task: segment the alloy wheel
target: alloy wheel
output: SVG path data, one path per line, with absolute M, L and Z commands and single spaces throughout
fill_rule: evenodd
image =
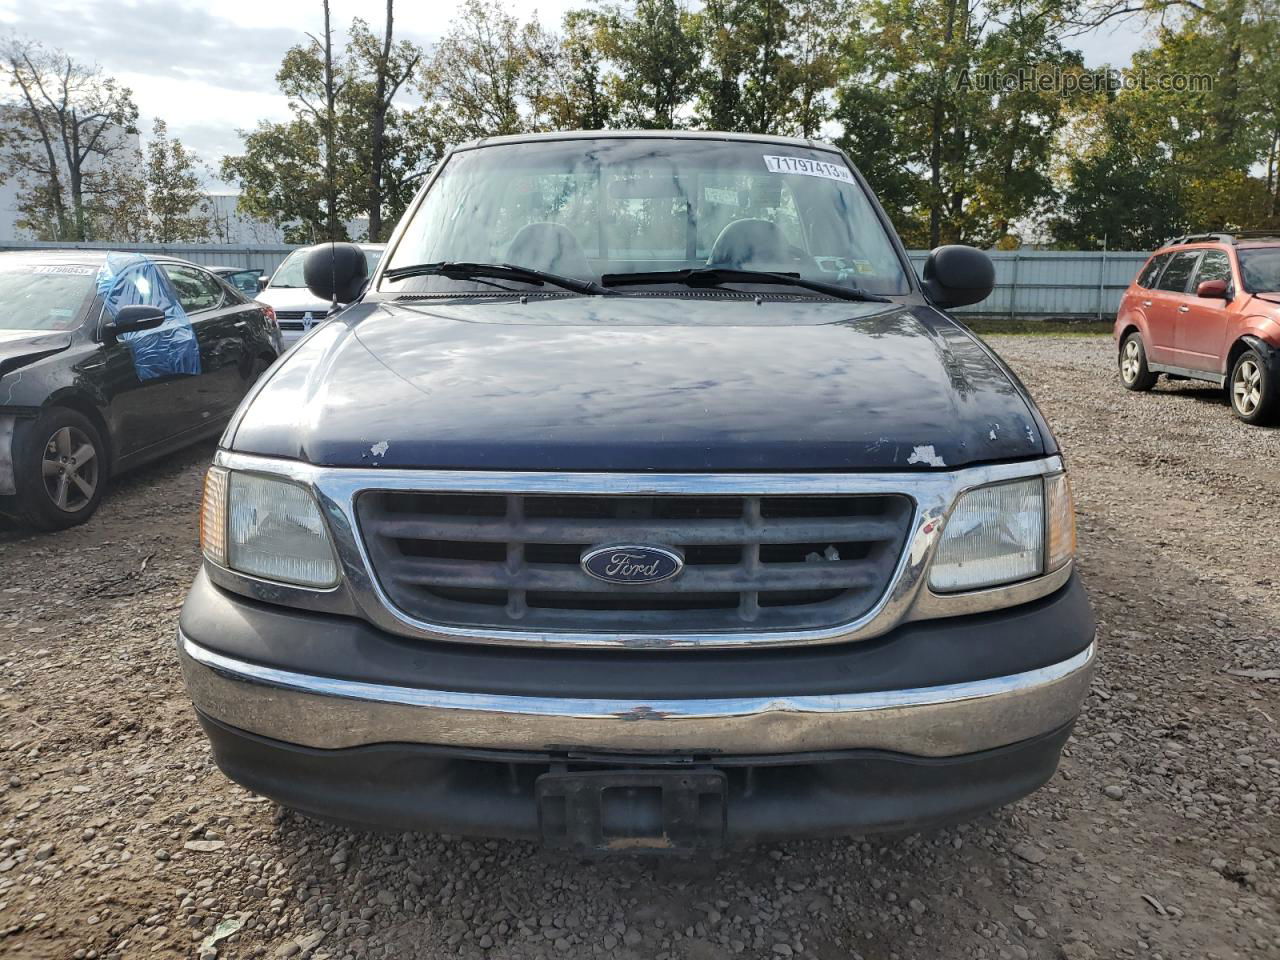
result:
M 1245 359 L 1238 364 L 1233 377 L 1232 390 L 1232 398 L 1237 412 L 1243 416 L 1253 415 L 1261 400 L 1261 371 L 1257 363 L 1251 359 Z
M 99 477 L 98 460 L 94 446 L 83 432 L 74 426 L 64 426 L 55 431 L 45 445 L 42 461 L 42 470 L 45 489 L 50 499 L 57 508 L 68 513 L 74 513 L 84 508 L 92 499 L 96 491 Z
M 1139 346 L 1136 339 L 1130 339 L 1125 344 L 1122 352 L 1121 365 L 1122 376 L 1126 383 L 1134 382 L 1140 371 L 1140 363 L 1141 365 Z

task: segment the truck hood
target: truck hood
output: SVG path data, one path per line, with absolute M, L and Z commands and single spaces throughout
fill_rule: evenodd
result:
M 72 334 L 67 332 L 8 331 L 0 330 L 0 374 L 17 369 L 43 357 L 67 349 L 72 341 Z
M 235 451 L 305 460 L 319 465 L 446 469 L 560 471 L 711 471 L 924 470 L 1043 455 L 1054 445 L 1014 375 L 975 337 L 930 307 L 836 301 L 766 301 L 721 297 L 531 298 L 418 304 L 377 301 L 355 305 L 301 342 L 242 406 L 223 441 Z

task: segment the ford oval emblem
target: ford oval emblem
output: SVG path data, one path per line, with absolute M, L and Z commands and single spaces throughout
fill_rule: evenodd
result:
M 580 561 L 582 569 L 590 576 L 608 583 L 631 585 L 643 585 L 657 583 L 673 578 L 681 572 L 684 566 L 683 556 L 673 550 L 654 546 L 624 544 L 603 546 L 591 549 L 583 554 Z

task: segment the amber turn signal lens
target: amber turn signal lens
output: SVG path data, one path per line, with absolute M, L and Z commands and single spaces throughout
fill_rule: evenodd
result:
M 1065 473 L 1045 478 L 1048 535 L 1046 572 L 1057 570 L 1073 558 L 1076 547 L 1076 534 L 1073 497 L 1069 480 Z
M 213 465 L 208 471 L 205 478 L 199 528 L 201 548 L 207 559 L 221 566 L 225 566 L 227 561 L 226 538 L 226 511 L 228 470 Z

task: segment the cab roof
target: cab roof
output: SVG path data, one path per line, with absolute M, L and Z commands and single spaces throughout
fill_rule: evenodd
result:
M 673 139 L 703 141 L 729 141 L 749 143 L 764 143 L 782 146 L 802 147 L 840 154 L 840 149 L 833 144 L 819 140 L 759 134 L 684 130 L 576 130 L 544 133 L 531 133 L 482 138 L 460 144 L 453 149 L 460 151 L 488 146 L 521 143 L 571 140 L 628 139 Z

